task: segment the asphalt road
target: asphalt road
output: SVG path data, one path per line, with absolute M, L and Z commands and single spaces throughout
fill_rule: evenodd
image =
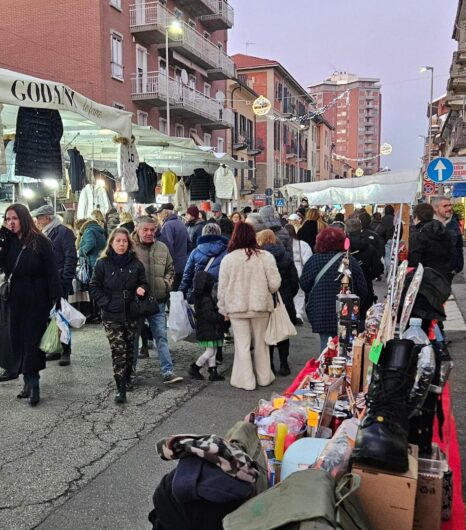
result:
M 309 358 L 317 355 L 318 341 L 306 324 L 292 341 L 292 376 L 278 379 L 270 387 L 248 392 L 232 388 L 227 381 L 218 383 L 192 382 L 187 378 L 183 384 L 167 388 L 163 384 L 152 349 L 150 359 L 141 362 L 138 389 L 130 395 L 126 405 L 120 408 L 113 403 L 114 388 L 107 342 L 100 327 L 93 324 L 76 333 L 72 366 L 63 368 L 52 362 L 43 374 L 42 383 L 43 400 L 36 410 L 15 397 L 21 383 L 14 381 L 0 385 L 0 421 L 2 426 L 0 460 L 0 529 L 14 530 L 38 528 L 42 530 L 95 529 L 150 529 L 147 516 L 152 506 L 151 498 L 156 485 L 173 464 L 163 461 L 155 454 L 155 443 L 162 437 L 183 432 L 212 433 L 223 434 L 239 419 L 245 416 L 261 398 L 269 398 L 273 392 L 284 389 Z M 456 363 L 452 379 L 453 403 L 464 457 L 466 457 L 466 412 L 462 405 L 466 396 L 466 366 L 461 362 L 466 329 L 462 315 L 466 315 L 466 283 L 456 283 L 454 289 L 456 302 L 449 303 L 452 314 L 456 313 L 448 332 L 451 340 L 450 350 Z M 194 344 L 182 343 L 173 347 L 175 366 L 182 375 L 199 350 Z M 234 346 L 228 346 L 224 370 L 228 371 Z M 377 290 L 383 293 L 384 285 L 376 284 Z

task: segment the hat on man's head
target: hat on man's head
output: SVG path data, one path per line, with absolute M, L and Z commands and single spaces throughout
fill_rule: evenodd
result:
M 303 218 L 301 214 L 297 213 L 292 213 L 294 214 L 289 215 L 288 220 L 291 221 L 296 221 L 303 220 Z
M 31 214 L 32 217 L 36 217 L 45 215 L 46 216 L 54 216 L 55 214 L 54 209 L 52 206 L 48 205 L 44 205 L 32 211 Z
M 161 207 L 154 213 L 160 213 L 165 210 L 168 210 L 173 211 L 174 209 L 174 205 L 171 203 L 165 203 L 161 205 Z
M 212 206 L 212 212 L 220 212 L 222 211 L 222 207 L 220 203 L 214 203 Z
M 155 205 L 150 205 L 145 208 L 145 212 L 150 216 L 154 215 L 157 211 L 157 209 L 153 206 Z
M 199 217 L 199 210 L 197 206 L 193 205 L 192 205 L 187 209 L 186 213 L 190 214 L 193 218 L 198 219 Z

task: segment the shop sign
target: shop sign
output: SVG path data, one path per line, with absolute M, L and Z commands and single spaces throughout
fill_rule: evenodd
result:
M 255 206 L 261 207 L 266 205 L 266 201 L 264 200 L 254 200 L 253 203 Z
M 252 108 L 253 112 L 258 116 L 263 116 L 269 113 L 271 109 L 272 105 L 269 99 L 261 95 L 253 102 Z
M 449 184 L 453 182 L 457 183 L 462 182 L 466 182 L 466 157 L 452 157 L 450 159 L 453 164 L 454 168 L 453 175 L 449 180 Z
M 254 195 L 255 200 L 266 200 L 267 197 L 266 194 L 255 194 L 255 197 Z

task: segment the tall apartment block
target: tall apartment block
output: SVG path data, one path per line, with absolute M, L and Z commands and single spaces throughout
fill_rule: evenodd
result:
M 57 0 L 0 0 L 0 7 L 2 12 L 0 62 L 2 67 L 65 83 L 96 101 L 133 112 L 135 124 L 149 125 L 173 136 L 194 138 L 199 144 L 210 145 L 224 153 L 226 130 L 234 126 L 234 114 L 226 105 L 226 81 L 235 75 L 234 63 L 227 53 L 227 35 L 234 22 L 234 11 L 225 0 L 83 0 L 72 2 Z M 170 130 L 167 130 L 166 97 L 170 97 Z M 168 66 L 166 59 L 166 45 L 168 41 Z M 173 29 L 176 20 L 177 30 Z
M 309 90 L 318 108 L 331 104 L 324 116 L 333 128 L 332 139 L 334 147 L 332 176 L 347 177 L 352 176 L 357 168 L 361 168 L 367 176 L 375 173 L 380 169 L 381 114 L 382 100 L 380 79 L 362 77 L 344 72 L 337 72 L 322 82 L 310 86 Z M 335 101 L 338 96 L 342 96 L 339 100 Z

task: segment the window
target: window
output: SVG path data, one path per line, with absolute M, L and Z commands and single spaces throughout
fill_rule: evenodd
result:
M 123 81 L 123 36 L 117 33 L 113 32 L 111 34 L 111 65 L 112 77 L 119 80 Z
M 211 35 L 210 34 L 209 32 L 205 31 L 204 30 L 203 35 L 206 40 L 209 40 Z
M 224 153 L 225 151 L 224 147 L 225 143 L 225 142 L 224 138 L 220 137 L 218 138 L 217 139 L 217 152 L 220 153 Z
M 204 133 L 204 146 L 211 146 L 211 134 L 208 133 Z
M 175 127 L 175 136 L 180 138 L 184 138 L 184 126 L 180 124 L 176 124 Z
M 176 8 L 174 10 L 175 19 L 180 20 L 183 18 L 183 13 L 180 9 Z
M 148 113 L 143 111 L 138 110 L 137 113 L 137 121 L 138 125 L 143 126 L 147 126 L 148 124 Z
M 198 132 L 197 134 L 197 129 L 194 128 L 190 128 L 189 132 L 190 136 L 190 137 L 197 136 Z
M 122 10 L 121 1 L 122 0 L 110 0 L 110 5 L 115 8 L 121 11 Z
M 211 85 L 208 83 L 204 83 L 204 94 L 205 96 L 210 98 L 211 96 Z
M 196 23 L 193 19 L 189 18 L 188 21 L 188 26 L 194 29 L 196 28 Z
M 163 118 L 159 118 L 159 128 L 160 132 L 165 133 L 163 134 L 168 134 L 167 129 L 167 120 Z
M 112 105 L 115 108 L 121 110 L 125 110 L 125 106 L 122 104 L 117 102 L 113 102 Z

